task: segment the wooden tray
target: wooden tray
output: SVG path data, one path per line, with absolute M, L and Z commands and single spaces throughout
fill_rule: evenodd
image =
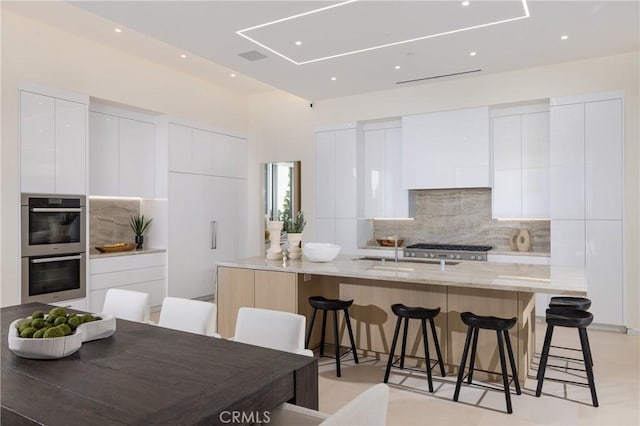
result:
M 101 246 L 95 246 L 96 249 L 102 253 L 111 253 L 128 251 L 132 250 L 136 248 L 136 244 L 134 243 L 126 243 L 125 245 L 119 246 L 113 246 L 109 245 Z

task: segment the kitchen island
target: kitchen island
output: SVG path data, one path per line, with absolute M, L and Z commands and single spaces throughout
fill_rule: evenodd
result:
M 246 306 L 300 313 L 310 319 L 311 309 L 307 301 L 310 296 L 320 295 L 330 298 L 353 299 L 354 303 L 349 310 L 358 349 L 375 356 L 388 353 L 396 321 L 390 307 L 394 303 L 431 308 L 440 307 L 442 311 L 435 321 L 442 350 L 449 373 L 455 372 L 460 359 L 465 337 L 466 328 L 460 319 L 460 312 L 470 311 L 480 315 L 490 315 L 502 317 L 517 317 L 519 323 L 511 330 L 519 376 L 524 379 L 532 358 L 535 345 L 535 293 L 541 293 L 586 296 L 585 270 L 578 268 L 485 262 L 466 262 L 448 263 L 443 271 L 439 263 L 400 262 L 356 259 L 348 256 L 339 256 L 332 263 L 315 263 L 304 260 L 268 261 L 258 257 L 219 263 L 217 295 L 219 333 L 226 337 L 234 335 L 236 313 L 240 307 Z M 500 371 L 495 333 L 482 330 L 478 345 L 477 368 L 493 371 Z M 422 340 L 418 322 L 414 321 L 409 327 L 407 353 L 419 357 L 423 356 Z M 314 328 L 310 346 L 319 343 L 320 326 Z M 328 327 L 326 341 L 333 342 L 332 327 Z M 339 332 L 345 340 L 345 323 L 342 319 Z

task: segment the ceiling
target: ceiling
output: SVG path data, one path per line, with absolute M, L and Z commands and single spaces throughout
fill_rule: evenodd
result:
M 492 73 L 639 50 L 639 1 L 543 1 L 509 0 L 493 1 L 471 0 L 466 7 L 461 0 L 433 1 L 379 1 L 367 0 L 339 2 L 313 1 L 265 1 L 87 1 L 68 4 L 32 3 L 21 5 L 21 12 L 125 50 L 134 51 L 153 60 L 246 93 L 254 93 L 274 87 L 312 101 L 488 73 Z M 251 61 L 238 54 L 247 53 L 264 58 Z M 122 29 L 122 33 L 113 33 L 116 26 Z

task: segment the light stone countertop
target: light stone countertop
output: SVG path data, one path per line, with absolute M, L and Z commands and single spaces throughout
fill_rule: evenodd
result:
M 326 263 L 316 263 L 305 260 L 289 260 L 285 268 L 281 260 L 267 261 L 261 257 L 256 257 L 216 263 L 220 266 L 286 272 L 391 281 L 485 289 L 585 296 L 587 290 L 584 268 L 488 262 L 462 261 L 455 265 L 447 265 L 445 271 L 440 271 L 440 265 L 412 262 L 400 262 L 396 264 L 390 261 L 353 260 L 352 256 L 340 255 L 334 261 Z
M 89 258 L 92 259 L 102 258 L 123 256 L 136 255 L 148 254 L 166 252 L 166 248 L 146 248 L 142 250 L 133 250 L 121 252 L 109 253 L 100 253 L 97 249 L 91 248 L 89 252 Z

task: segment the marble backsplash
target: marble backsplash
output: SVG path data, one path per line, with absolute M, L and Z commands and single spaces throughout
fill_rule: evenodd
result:
M 405 240 L 405 245 L 424 242 L 433 243 L 483 245 L 492 245 L 495 251 L 511 251 L 510 240 L 514 230 L 525 229 L 529 232 L 531 242 L 529 252 L 550 253 L 550 220 L 524 221 L 511 220 L 502 222 L 491 218 L 491 189 L 487 188 L 464 189 L 420 190 L 410 192 L 410 208 L 415 219 L 411 221 L 374 221 L 373 230 L 375 239 L 380 239 L 395 235 Z
M 140 200 L 105 199 L 89 199 L 90 248 L 97 246 L 119 242 L 134 242 L 134 234 L 130 227 L 129 222 L 131 216 L 140 214 Z

